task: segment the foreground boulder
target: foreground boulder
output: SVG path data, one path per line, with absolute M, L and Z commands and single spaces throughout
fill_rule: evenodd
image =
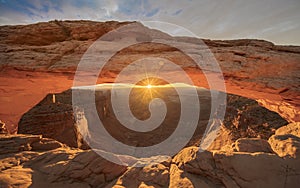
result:
M 300 158 L 300 149 L 299 151 L 300 145 L 300 123 L 298 122 L 296 123 L 291 123 L 276 130 L 276 133 L 270 137 L 268 142 L 270 143 L 273 150 L 281 157 L 285 157 Z
M 171 187 L 250 187 L 296 187 L 300 182 L 299 178 L 300 166 L 300 159 L 283 159 L 274 154 L 258 152 L 254 153 L 238 152 L 229 153 L 217 151 L 215 152 L 207 152 L 197 153 L 198 148 L 194 147 L 190 148 L 186 148 L 179 153 L 173 160 L 174 164 L 171 165 L 171 171 L 173 176 L 170 176 Z
M 72 149 L 52 139 L 46 139 L 39 135 L 0 135 L 0 187 L 63 187 L 67 186 L 78 187 L 102 187 L 109 183 L 125 171 L 127 167 L 116 165 L 102 158 L 92 151 L 84 151 L 76 149 Z
M 273 150 L 272 150 L 270 145 L 267 140 L 262 139 L 258 138 L 241 138 L 237 140 L 236 140 L 232 147 L 233 147 L 233 151 L 244 152 L 250 152 L 248 153 L 256 152 L 273 153 Z
M 209 152 L 210 151 L 199 152 L 199 148 L 194 146 L 185 148 L 172 158 L 159 164 L 151 164 L 140 168 L 119 166 L 104 159 L 91 150 L 82 150 L 68 147 L 54 140 L 43 138 L 39 135 L 0 135 L 0 187 L 98 187 L 112 187 L 116 188 L 127 187 L 155 187 L 159 188 L 176 187 L 188 188 L 193 187 L 207 187 L 211 188 L 220 187 L 272 187 L 276 188 L 287 187 L 297 187 L 300 182 L 300 163 L 299 158 L 282 158 L 275 153 L 258 151 L 246 152 L 219 151 Z M 252 142 L 248 142 L 250 147 Z M 253 148 L 256 147 L 254 143 Z

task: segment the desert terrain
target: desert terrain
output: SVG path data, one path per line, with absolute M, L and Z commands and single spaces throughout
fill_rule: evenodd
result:
M 0 114 L 1 126 L 0 145 L 0 187 L 63 187 L 67 186 L 82 187 L 295 187 L 299 184 L 300 168 L 299 154 L 300 142 L 300 88 L 299 84 L 300 46 L 280 46 L 264 40 L 244 39 L 224 41 L 183 37 L 174 37 L 160 31 L 150 29 L 137 22 L 124 22 L 60 21 L 56 20 L 28 25 L 0 26 Z M 72 106 L 72 88 L 77 67 L 86 51 L 97 39 L 105 34 L 128 24 L 135 24 L 134 34 L 126 36 L 138 41 L 147 40 L 153 36 L 165 40 L 173 40 L 183 45 L 187 49 L 197 54 L 194 46 L 206 44 L 221 68 L 226 88 L 220 92 L 227 93 L 227 108 L 220 132 L 206 151 L 198 152 L 199 147 L 208 117 L 204 117 L 203 122 L 199 121 L 193 138 L 177 153 L 169 157 L 163 162 L 142 167 L 129 167 L 111 162 L 92 151 L 78 128 L 78 117 Z M 180 65 L 194 83 L 205 94 L 198 93 L 200 101 L 209 106 L 210 87 L 205 74 L 181 53 L 178 49 L 153 43 L 144 43 L 121 50 L 112 57 L 97 79 L 96 84 L 114 83 L 122 68 L 134 61 L 149 56 L 165 58 Z M 175 128 L 178 111 L 173 111 L 164 123 L 168 128 L 162 128 L 152 132 L 139 135 L 120 126 L 113 115 L 104 120 L 110 133 L 124 143 L 138 147 L 152 145 L 165 139 Z M 104 114 L 104 105 L 111 110 L 111 105 L 99 100 L 97 104 L 98 115 L 103 118 Z M 139 107 L 135 113 L 141 119 L 146 119 L 150 114 L 139 114 Z M 139 106 L 137 96 L 133 96 L 133 106 Z M 167 73 L 169 78 L 176 77 L 177 73 L 171 71 Z M 109 52 L 114 50 L 114 45 L 103 47 Z M 175 103 L 168 103 L 170 109 L 175 109 Z M 170 96 L 170 90 L 162 96 Z M 105 143 L 109 147 L 115 147 L 110 143 Z M 210 109 L 203 108 L 204 114 Z M 53 93 L 57 97 L 53 103 Z M 106 39 L 112 43 L 115 39 Z M 99 94 L 101 98 L 109 99 Z M 86 114 L 89 108 L 84 108 Z M 88 114 L 85 118 L 89 121 Z

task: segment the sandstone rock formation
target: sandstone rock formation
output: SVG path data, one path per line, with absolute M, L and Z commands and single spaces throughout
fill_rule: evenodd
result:
M 270 145 L 267 140 L 262 139 L 258 138 L 241 138 L 237 140 L 236 141 L 232 147 L 233 147 L 233 151 L 243 152 L 254 153 L 252 152 L 257 152 L 272 153 L 273 151 L 270 146 Z
M 207 151 L 198 152 L 206 117 L 201 121 L 191 142 L 177 154 L 158 164 L 151 164 L 142 168 L 120 166 L 104 159 L 88 148 L 77 128 L 77 115 L 82 115 L 84 122 L 90 118 L 80 111 L 73 112 L 71 93 L 68 89 L 72 86 L 74 74 L 81 57 L 97 38 L 112 30 L 133 23 L 135 27 L 134 32 L 126 36 L 133 40 L 139 42 L 147 41 L 151 36 L 165 40 L 173 40 L 179 43 L 188 51 L 198 57 L 205 48 L 200 39 L 185 37 L 173 37 L 157 30 L 153 30 L 135 22 L 124 22 L 53 21 L 45 23 L 41 23 L 24 26 L 0 26 L 0 119 L 6 123 L 8 132 L 1 123 L 0 145 L 0 187 L 126 187 L 297 187 L 300 183 L 299 149 L 300 145 L 299 120 L 299 92 L 300 46 L 279 46 L 266 41 L 249 39 L 222 41 L 203 40 L 217 60 L 224 74 L 227 92 L 238 95 L 228 95 L 225 119 L 218 136 Z M 108 63 L 97 83 L 113 82 L 120 70 L 133 61 L 148 56 L 165 58 L 178 64 L 188 73 L 195 85 L 209 88 L 204 74 L 178 49 L 160 44 L 147 43 L 132 46 L 118 52 Z M 111 103 L 105 101 L 108 97 L 100 93 L 97 97 L 97 115 L 106 117 L 106 123 L 111 123 L 110 131 L 117 138 L 134 146 L 144 146 L 165 138 L 167 133 L 171 133 L 174 127 L 170 126 L 168 130 L 161 130 L 154 136 L 143 134 L 142 138 L 122 128 L 119 132 L 113 130 L 118 127 L 114 117 L 107 113 Z M 107 43 L 102 54 L 107 54 L 115 50 L 120 39 L 118 35 L 113 35 L 104 39 Z M 135 109 L 135 113 L 145 119 L 149 114 Z M 19 133 L 29 133 L 16 135 L 6 134 L 16 132 L 19 121 Z M 207 92 L 204 96 L 206 106 L 210 106 Z M 117 159 L 124 160 L 119 156 L 113 156 Z M 203 108 L 205 115 L 209 109 Z M 210 69 L 209 63 L 205 68 Z
M 291 123 L 276 130 L 275 134 L 278 135 L 290 134 L 300 137 L 300 123 L 298 122 L 296 123 Z
M 71 98 L 65 99 L 65 95 L 55 95 L 56 100 L 53 104 L 53 94 L 50 94 L 45 97 L 43 101 L 23 116 L 20 121 L 20 125 L 18 128 L 18 133 L 22 133 L 29 134 L 38 135 L 42 134 L 44 137 L 51 138 L 55 139 L 66 144 L 71 147 L 81 148 L 84 147 L 84 143 L 77 129 L 73 111 L 71 103 Z M 72 93 L 68 92 L 69 96 Z M 63 100 L 65 102 L 59 102 Z
M 300 168 L 299 158 L 289 158 L 285 159 L 281 158 L 275 154 L 259 151 L 230 151 L 198 152 L 198 147 L 187 147 L 180 152 L 172 159 L 159 164 L 153 164 L 140 168 L 128 168 L 114 164 L 106 160 L 89 150 L 72 149 L 53 140 L 43 138 L 38 135 L 0 135 L 0 167 L 1 171 L 0 178 L 0 186 L 3 187 L 63 187 L 67 186 L 84 187 L 113 187 L 117 188 L 124 187 L 232 187 L 294 187 L 299 184 Z
M 14 135 L 6 136 L 0 135 L 0 145 L 0 167 L 1 171 L 0 176 L 0 187 L 63 187 L 67 186 L 84 187 L 102 187 L 109 183 L 116 178 L 127 169 L 123 166 L 119 166 L 107 161 L 100 157 L 92 151 L 84 151 L 76 149 L 71 149 L 54 140 L 42 138 L 40 135 Z
M 299 158 L 300 150 L 299 151 L 300 143 L 300 136 L 299 132 L 300 124 L 298 123 L 291 123 L 276 130 L 276 131 L 275 135 L 271 136 L 269 139 L 269 143 L 270 143 L 273 150 L 281 157 L 288 157 Z
M 6 127 L 5 123 L 0 120 L 0 134 L 7 134 L 8 132 L 7 128 Z
M 223 122 L 224 126 L 223 126 L 219 136 L 215 139 L 214 143 L 210 146 L 210 150 L 218 150 L 225 146 L 233 143 L 237 140 L 241 138 L 256 138 L 267 139 L 273 134 L 277 128 L 282 127 L 278 124 L 282 125 L 288 123 L 276 114 L 260 106 L 256 101 L 248 99 L 244 99 L 238 96 L 233 95 L 229 95 L 227 101 L 228 107 L 227 105 L 226 114 Z M 236 143 L 243 142 L 243 140 Z M 254 143 L 250 144 L 254 146 Z M 254 140 L 251 141 L 254 142 Z
M 177 178 L 171 179 L 172 185 L 174 187 L 202 187 L 262 187 L 291 187 L 296 186 L 299 182 L 298 175 L 299 177 L 299 159 L 295 160 L 294 159 L 284 160 L 276 155 L 267 153 L 257 152 L 254 153 L 240 152 L 227 153 L 218 151 L 213 153 L 209 152 L 197 153 L 197 148 L 186 148 L 173 159 L 175 164 L 171 164 L 171 170 L 173 174 L 177 174 Z
M 163 123 L 159 127 L 152 131 L 143 133 L 132 131 L 122 125 L 116 118 L 114 113 L 116 113 L 112 107 L 110 98 L 111 94 L 111 88 L 105 86 L 99 85 L 95 95 L 96 103 L 98 114 L 91 111 L 93 103 L 89 104 L 89 101 L 83 99 L 89 99 L 89 94 L 91 91 L 83 89 L 79 91 L 78 95 L 87 97 L 82 97 L 80 104 L 73 104 L 81 108 L 80 114 L 72 108 L 72 91 L 68 90 L 59 94 L 55 94 L 55 103 L 53 103 L 53 94 L 47 95 L 40 103 L 23 115 L 18 125 L 18 133 L 23 134 L 40 134 L 48 138 L 52 138 L 61 142 L 71 147 L 83 148 L 87 148 L 78 129 L 76 118 L 83 116 L 87 119 L 88 124 L 93 124 L 92 115 L 99 116 L 107 131 L 114 137 L 128 145 L 140 146 L 147 146 L 156 144 L 161 142 L 170 136 L 176 128 L 180 117 L 180 100 L 189 101 L 189 95 L 179 100 L 172 89 L 167 87 L 157 87 L 153 93 L 153 98 L 158 97 L 162 98 L 167 104 L 168 112 Z M 234 143 L 238 138 L 255 138 L 268 139 L 271 135 L 275 133 L 275 130 L 287 124 L 287 121 L 280 117 L 278 114 L 258 105 L 257 101 L 230 94 L 227 97 L 227 105 L 224 120 L 222 125 L 225 130 L 221 131 L 221 136 L 217 137 L 215 142 L 209 149 L 214 150 L 219 149 L 223 146 Z M 201 107 L 198 126 L 189 145 L 199 145 L 202 136 L 207 126 L 210 125 L 209 121 L 211 110 L 211 95 L 210 91 L 202 88 L 198 88 L 198 96 Z M 148 108 L 149 103 L 143 98 L 141 98 L 141 93 L 146 89 L 139 89 L 131 94 L 131 108 L 138 119 L 147 119 L 150 115 Z M 149 102 L 152 99 L 148 98 Z
M 22 114 L 30 109 L 43 98 L 46 94 L 54 92 L 61 92 L 72 86 L 72 77 L 81 58 L 93 41 L 107 32 L 130 23 L 109 22 L 73 21 L 53 21 L 45 23 L 41 23 L 24 26 L 0 26 L 0 68 L 2 72 L 0 76 L 3 91 L 0 102 L 2 107 L 0 112 L 2 120 L 6 122 L 9 129 L 12 124 L 16 125 Z M 227 92 L 236 94 L 255 99 L 260 99 L 261 104 L 277 112 L 290 122 L 299 122 L 299 93 L 298 74 L 300 58 L 298 46 L 277 46 L 269 42 L 260 40 L 244 40 L 219 41 L 203 40 L 213 53 L 222 69 L 226 80 Z M 204 81 L 205 77 L 180 55 L 176 49 L 158 45 L 152 46 L 148 44 L 134 48 L 130 48 L 119 54 L 111 63 L 110 70 L 104 72 L 101 82 L 112 82 L 116 74 L 115 70 L 131 60 L 149 55 L 154 56 L 163 56 L 182 64 L 197 86 L 208 87 Z M 149 33 L 153 33 L 157 37 L 169 40 L 173 39 L 182 43 L 184 47 L 194 53 L 199 53 L 194 47 L 202 49 L 198 39 L 183 37 L 172 37 L 157 30 L 151 30 L 135 22 L 137 24 L 134 35 L 130 37 L 139 41 L 147 38 Z M 21 96 L 14 94 L 20 91 L 31 94 Z M 25 103 L 17 109 L 12 107 L 20 103 Z M 10 82 L 19 84 L 11 89 Z M 51 76 L 56 76 L 56 80 L 50 79 Z M 42 86 L 38 82 L 43 82 Z M 106 49 L 109 51 L 114 49 Z M 10 109 L 8 113 L 6 109 Z

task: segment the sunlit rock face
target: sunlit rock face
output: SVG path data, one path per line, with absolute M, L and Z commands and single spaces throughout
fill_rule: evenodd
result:
M 21 135 L 23 134 L 8 135 L 0 134 L 0 187 L 71 187 L 104 187 L 112 182 L 116 178 L 126 171 L 126 167 L 117 165 L 102 158 L 92 151 L 91 150 L 85 151 L 75 148 L 70 148 L 52 139 L 44 138 L 40 135 Z
M 47 93 L 64 91 L 72 86 L 72 78 L 83 55 L 92 44 L 100 37 L 110 31 L 129 24 L 128 22 L 63 21 L 52 21 L 50 22 L 16 26 L 0 26 L 0 68 L 2 72 L 0 82 L 8 84 L 4 86 L 5 92 L 1 92 L 0 106 L 1 120 L 5 122 L 10 132 L 14 132 L 19 120 L 22 115 L 40 101 Z M 290 122 L 300 122 L 299 109 L 299 82 L 300 46 L 279 46 L 267 41 L 249 39 L 223 41 L 203 40 L 213 54 L 221 68 L 225 79 L 228 92 L 254 99 L 260 99 L 261 104 L 269 109 L 278 113 Z M 189 75 L 196 85 L 207 87 L 199 78 L 201 74 L 195 69 L 195 65 L 177 50 L 164 45 L 149 43 L 138 44 L 120 51 L 107 65 L 103 80 L 98 83 L 112 82 L 120 69 L 135 60 L 150 56 L 166 58 L 186 69 Z M 172 37 L 160 31 L 145 27 L 141 24 L 135 24 L 134 34 L 127 37 L 137 41 L 143 41 L 149 38 L 149 33 L 167 41 L 176 41 L 188 51 L 197 56 L 203 52 L 202 40 L 196 38 L 182 37 Z M 115 50 L 119 43 L 118 37 L 105 38 L 107 44 L 103 47 L 102 56 Z M 21 90 L 23 94 L 19 96 Z
M 199 153 L 197 147 L 188 147 L 183 149 L 172 159 L 159 164 L 149 165 L 142 168 L 129 168 L 115 164 L 104 159 L 91 150 L 82 150 L 75 148 L 70 148 L 52 139 L 43 138 L 39 135 L 8 135 L 0 134 L 0 187 L 40 187 L 41 185 L 47 187 L 110 187 L 137 187 L 144 185 L 159 187 L 262 187 L 296 187 L 299 183 L 298 173 L 299 171 L 299 158 L 288 158 L 284 159 L 275 154 L 258 151 L 248 152 L 250 151 L 234 152 L 229 153 L 222 151 L 206 152 Z M 296 129 L 291 132 L 295 134 Z M 295 126 L 290 126 L 291 130 Z
M 211 125 L 211 97 L 213 92 L 209 90 L 197 87 L 181 84 L 154 86 L 150 88 L 146 86 L 138 86 L 122 84 L 103 84 L 99 85 L 73 88 L 73 97 L 81 99 L 72 105 L 72 90 L 68 90 L 59 94 L 55 94 L 55 103 L 53 103 L 53 94 L 49 94 L 42 101 L 29 111 L 23 115 L 19 123 L 19 133 L 36 134 L 41 134 L 46 137 L 53 138 L 72 147 L 88 148 L 82 136 L 90 142 L 91 134 L 97 137 L 101 141 L 102 132 L 98 126 L 103 126 L 106 132 L 110 134 L 113 138 L 127 145 L 138 147 L 145 147 L 157 144 L 167 139 L 173 134 L 177 127 L 180 120 L 182 102 L 186 105 L 188 110 L 194 110 L 196 105 L 200 104 L 200 114 L 196 117 L 197 124 L 193 134 L 186 145 L 189 146 L 194 145 L 199 146 L 201 139 L 206 128 Z M 210 149 L 220 149 L 221 147 L 232 143 L 239 138 L 258 138 L 267 139 L 276 131 L 274 130 L 288 123 L 277 114 L 262 107 L 255 101 L 244 97 L 228 94 L 225 115 L 220 131 Z M 144 122 L 151 119 L 151 115 L 155 115 L 156 110 L 163 110 L 165 105 L 166 113 L 162 120 L 153 130 L 147 131 L 135 131 L 122 124 L 115 114 L 123 115 L 124 121 L 133 125 L 138 121 Z M 190 119 L 183 120 L 186 132 L 190 131 L 189 123 Z M 196 95 L 199 104 L 191 103 L 191 94 Z M 128 109 L 136 119 L 134 120 L 124 114 Z M 112 96 L 117 97 L 117 102 L 113 108 L 112 102 Z M 124 98 L 123 93 L 131 90 L 128 98 Z M 180 97 L 176 91 L 180 87 L 183 93 Z M 107 147 L 113 147 L 112 143 L 107 142 Z M 163 101 L 151 101 L 156 99 L 159 98 Z M 190 92 L 195 89 L 195 93 Z M 103 125 L 99 125 L 100 120 Z

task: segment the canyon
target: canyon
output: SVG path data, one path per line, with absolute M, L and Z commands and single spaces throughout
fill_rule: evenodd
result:
M 55 21 L 27 25 L 11 26 L 0 26 L 0 81 L 1 87 L 0 110 L 1 129 L 0 142 L 0 186 L 7 187 L 63 187 L 67 186 L 84 187 L 294 187 L 299 184 L 300 169 L 299 162 L 300 134 L 299 92 L 300 46 L 279 46 L 267 41 L 251 39 L 241 39 L 224 41 L 171 36 L 158 30 L 148 28 L 137 22 Z M 178 49 L 162 44 L 146 42 L 153 39 L 171 40 L 176 42 L 189 52 L 196 55 L 208 48 L 220 67 L 224 78 L 226 89 L 220 92 L 228 92 L 226 114 L 219 133 L 207 150 L 199 153 L 199 146 L 205 127 L 200 122 L 194 136 L 179 152 L 160 163 L 139 167 L 128 167 L 113 163 L 102 157 L 90 149 L 76 125 L 79 113 L 75 114 L 72 104 L 72 88 L 77 68 L 83 56 L 98 38 L 125 26 L 132 30 L 132 24 L 134 27 L 133 34 L 121 37 L 141 42 L 116 52 L 103 69 L 95 84 L 114 83 L 122 69 L 132 62 L 145 57 L 165 58 L 179 65 L 191 79 L 194 85 L 198 86 L 200 101 L 206 104 L 202 114 L 208 114 L 210 101 L 210 87 L 204 70 L 200 69 Z M 106 120 L 107 128 L 114 136 L 130 145 L 143 146 L 154 144 L 166 138 L 175 129 L 177 110 L 167 118 L 166 125 L 172 125 L 166 129 L 159 129 L 157 138 L 145 133 L 140 137 L 119 127 L 113 116 Z M 116 50 L 117 45 L 121 39 L 113 35 L 102 40 L 110 44 L 101 49 L 103 56 Z M 102 99 L 109 99 L 101 95 L 97 97 L 98 115 L 104 117 L 104 104 L 111 110 L 110 104 L 106 104 Z M 139 109 L 134 113 L 142 119 L 149 117 L 148 113 L 139 115 Z M 178 73 L 170 71 L 167 78 L 175 78 Z M 204 68 L 214 74 L 208 64 Z M 172 102 L 170 108 L 175 109 Z

